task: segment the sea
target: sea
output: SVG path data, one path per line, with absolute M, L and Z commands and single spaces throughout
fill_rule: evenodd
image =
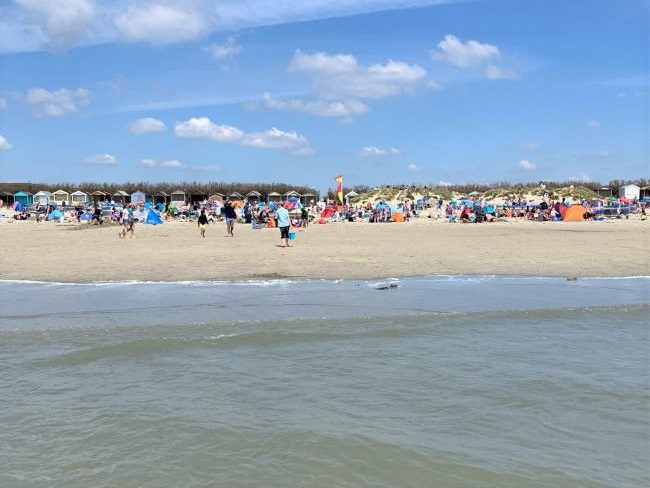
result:
M 375 281 L 122 282 L 85 284 L 0 281 L 0 488 L 203 487 L 519 487 L 650 487 L 650 277 L 580 279 L 478 276 L 431 276 L 400 279 L 396 288 L 379 290 Z

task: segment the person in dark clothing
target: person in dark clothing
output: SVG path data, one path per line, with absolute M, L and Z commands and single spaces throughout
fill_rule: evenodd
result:
M 208 224 L 208 219 L 204 209 L 202 209 L 200 215 L 198 219 L 198 225 L 200 232 L 200 234 L 201 238 L 205 238 L 205 231 Z
M 233 230 L 234 232 L 234 225 L 237 218 L 237 214 L 234 206 L 233 206 L 231 201 L 227 201 L 224 205 L 224 210 L 227 227 L 227 237 L 234 237 Z

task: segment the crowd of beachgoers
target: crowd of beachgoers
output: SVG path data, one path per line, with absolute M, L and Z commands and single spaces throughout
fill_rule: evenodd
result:
M 608 218 L 633 218 L 646 219 L 646 206 L 648 202 L 635 200 L 613 199 L 570 201 L 564 199 L 557 201 L 543 198 L 538 201 L 520 199 L 506 199 L 498 204 L 478 197 L 470 196 L 445 201 L 441 198 L 429 198 L 416 201 L 406 200 L 396 203 L 382 200 L 340 205 L 334 200 L 328 199 L 303 205 L 299 198 L 290 198 L 282 202 L 268 202 L 233 200 L 206 200 L 183 204 L 140 202 L 123 205 L 114 201 L 94 202 L 83 205 L 42 205 L 38 203 L 28 206 L 17 204 L 4 208 L 14 211 L 9 220 L 29 220 L 37 223 L 51 221 L 62 223 L 121 224 L 126 229 L 122 235 L 133 234 L 135 223 L 158 224 L 174 220 L 198 222 L 200 226 L 222 221 L 250 224 L 254 228 L 277 227 L 278 208 L 282 208 L 288 211 L 292 228 L 305 228 L 311 223 L 325 224 L 332 222 L 359 222 L 380 223 L 407 222 L 413 219 L 443 219 L 449 222 L 480 223 L 502 220 L 522 219 L 534 221 L 559 221 L 602 220 Z

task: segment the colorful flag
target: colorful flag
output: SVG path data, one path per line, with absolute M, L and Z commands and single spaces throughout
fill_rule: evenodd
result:
M 343 204 L 343 177 L 342 175 L 338 175 L 334 180 L 338 183 L 337 188 L 337 193 L 338 199 L 341 204 Z

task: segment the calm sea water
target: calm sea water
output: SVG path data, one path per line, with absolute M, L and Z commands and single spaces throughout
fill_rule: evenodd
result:
M 650 338 L 648 278 L 577 280 L 516 278 L 436 277 L 404 280 L 397 290 L 377 291 L 367 282 L 144 283 L 83 285 L 0 282 L 0 487 L 641 487 L 650 486 Z

